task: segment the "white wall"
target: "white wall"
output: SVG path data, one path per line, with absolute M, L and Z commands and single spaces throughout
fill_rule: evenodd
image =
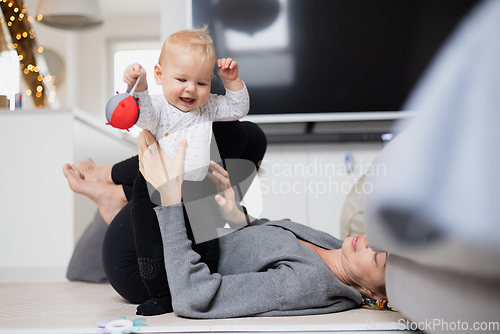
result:
M 160 29 L 161 35 L 161 40 L 163 41 L 171 34 L 180 30 L 189 28 L 192 26 L 191 9 L 191 0 L 162 0 L 160 9 L 161 25 Z
M 108 53 L 108 43 L 114 40 L 124 40 L 157 39 L 159 42 L 159 14 L 158 16 L 111 18 L 107 19 L 101 27 L 80 33 L 78 37 L 78 64 L 78 93 L 76 101 L 76 105 L 80 108 L 92 114 L 104 117 L 104 112 L 105 106 L 110 97 L 114 94 L 111 81 L 112 65 Z

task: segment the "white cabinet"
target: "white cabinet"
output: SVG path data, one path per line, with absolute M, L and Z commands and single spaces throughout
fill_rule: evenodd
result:
M 291 144 L 269 145 L 259 173 L 259 181 L 261 188 L 262 204 L 259 208 L 260 216 L 271 220 L 287 218 L 292 220 L 329 233 L 338 238 L 340 237 L 340 216 L 345 199 L 352 187 L 383 147 L 381 143 L 323 143 L 321 144 Z M 351 173 L 346 173 L 345 158 L 346 154 L 350 154 L 354 160 L 351 165 L 353 169 Z
M 101 129 L 97 126 L 89 126 L 92 122 L 92 117 L 87 123 L 81 121 L 83 112 L 69 109 L 57 111 L 40 109 L 31 111 L 0 110 L 0 154 L 1 158 L 0 171 L 0 281 L 10 278 L 19 281 L 34 279 L 36 275 L 52 270 L 64 280 L 64 273 L 75 243 L 75 234 L 80 234 L 90 220 L 96 209 L 95 205 L 89 200 L 80 195 L 75 195 L 69 188 L 62 171 L 64 163 L 77 163 L 83 158 L 90 156 L 99 164 L 113 163 L 137 153 L 135 146 Z

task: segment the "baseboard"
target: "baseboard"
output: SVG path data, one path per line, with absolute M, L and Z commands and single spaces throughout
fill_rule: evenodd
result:
M 0 283 L 27 283 L 50 282 L 66 282 L 66 267 L 46 267 L 44 268 L 0 268 Z

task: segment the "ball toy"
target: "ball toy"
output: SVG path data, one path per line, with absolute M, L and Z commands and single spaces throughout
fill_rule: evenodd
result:
M 108 102 L 105 109 L 107 121 L 107 124 L 119 129 L 124 129 L 128 131 L 137 121 L 139 117 L 140 109 L 138 102 L 133 96 L 139 82 L 143 74 L 142 67 L 140 74 L 137 80 L 133 86 L 129 85 L 127 89 L 126 93 L 118 93 L 111 98 Z

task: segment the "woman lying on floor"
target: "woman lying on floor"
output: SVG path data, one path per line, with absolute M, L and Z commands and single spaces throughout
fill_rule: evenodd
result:
M 156 145 L 147 146 L 143 131 L 140 138 L 139 151 L 140 169 L 146 180 L 160 192 L 162 206 L 155 208 L 157 214 L 164 245 L 165 263 L 174 312 L 182 316 L 198 318 L 218 318 L 256 315 L 263 316 L 298 315 L 326 313 L 340 311 L 355 307 L 363 301 L 355 287 L 362 289 L 375 299 L 383 299 L 385 292 L 385 265 L 387 253 L 374 253 L 368 246 L 365 237 L 348 238 L 343 243 L 329 235 L 286 220 L 273 222 L 261 220 L 255 221 L 248 226 L 219 239 L 220 253 L 218 273 L 211 274 L 207 266 L 200 261 L 200 256 L 193 251 L 184 226 L 184 218 L 181 200 L 182 170 L 186 141 L 181 142 L 175 159 L 170 159 L 160 151 Z M 226 189 L 216 199 L 222 210 L 235 223 L 246 222 L 245 214 L 239 210 L 233 201 L 234 196 L 227 173 L 218 165 L 212 164 L 212 177 Z M 165 174 L 165 169 L 170 176 L 168 180 Z
M 181 202 L 182 177 L 178 177 L 167 183 L 163 172 L 165 167 L 171 174 L 181 175 L 185 145 L 180 145 L 176 160 L 169 159 L 161 153 L 154 143 L 149 151 L 142 133 L 140 144 L 140 155 L 141 171 L 145 177 L 160 193 L 162 206 L 155 207 L 161 235 L 168 285 L 164 282 L 171 297 L 171 307 L 178 315 L 196 318 L 218 318 L 248 316 L 304 315 L 336 312 L 356 307 L 362 303 L 362 297 L 358 290 L 375 299 L 385 298 L 385 271 L 386 253 L 375 253 L 368 247 L 365 237 L 348 238 L 343 242 L 327 234 L 287 220 L 277 221 L 255 220 L 246 227 L 218 239 L 218 269 L 213 271 L 203 260 L 203 254 L 192 249 L 197 246 L 192 240 Z M 224 217 L 236 224 L 248 221 L 247 217 L 237 208 L 227 172 L 216 164 L 211 164 L 211 178 L 222 191 L 216 198 Z M 128 300 L 136 302 L 117 289 L 119 277 L 113 274 L 114 270 L 120 272 L 122 281 L 135 276 L 155 276 L 156 266 L 145 266 L 149 269 L 135 270 L 124 276 L 121 267 L 132 268 L 129 264 L 111 260 L 105 260 L 106 273 L 115 289 Z M 152 298 L 154 302 L 165 302 L 165 296 L 161 299 Z M 122 245 L 132 242 L 127 239 L 118 243 Z M 136 269 L 139 260 L 135 254 Z M 72 174 L 67 176 L 71 183 Z M 147 243 L 147 238 L 141 241 Z

